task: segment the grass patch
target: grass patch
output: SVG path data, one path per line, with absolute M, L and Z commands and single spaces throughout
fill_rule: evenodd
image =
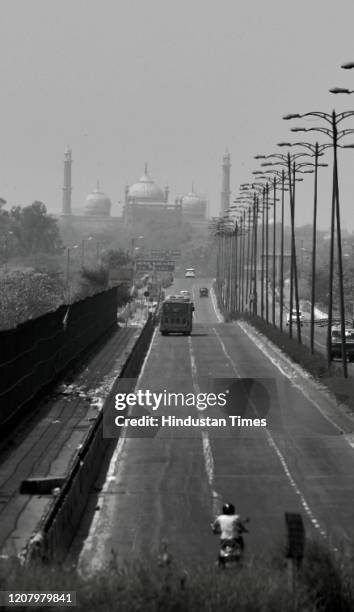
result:
M 215 567 L 196 563 L 187 568 L 174 563 L 160 567 L 155 558 L 145 559 L 143 563 L 118 567 L 114 555 L 108 568 L 92 577 L 84 579 L 71 569 L 66 571 L 61 568 L 37 566 L 22 568 L 16 563 L 8 563 L 0 569 L 0 590 L 44 591 L 63 590 L 77 591 L 77 610 L 93 611 L 128 612 L 138 611 L 151 612 L 186 612 L 195 610 L 209 612 L 272 612 L 276 611 L 287 612 L 346 612 L 354 609 L 354 594 L 353 563 L 351 558 L 341 564 L 323 545 L 309 542 L 303 566 L 296 573 L 296 588 L 289 594 L 286 561 L 275 551 L 267 556 L 252 559 L 237 568 L 230 568 L 226 571 L 218 571 Z
M 307 345 L 303 344 L 299 344 L 296 338 L 296 328 L 293 329 L 293 338 L 290 338 L 287 332 L 282 331 L 263 320 L 259 317 L 243 313 L 233 319 L 242 319 L 249 323 L 265 336 L 269 339 L 285 353 L 292 358 L 293 361 L 299 364 L 312 374 L 314 377 L 323 379 L 334 375 L 337 367 L 335 365 L 329 369 L 327 365 L 327 358 L 316 350 L 312 355 Z

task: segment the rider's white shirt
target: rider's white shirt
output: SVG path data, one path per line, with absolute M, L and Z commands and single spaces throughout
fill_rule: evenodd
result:
M 218 516 L 214 523 L 214 527 L 217 526 L 220 528 L 220 539 L 233 539 L 239 535 L 238 527 L 240 516 L 235 514 L 233 515 L 227 515 L 223 514 Z

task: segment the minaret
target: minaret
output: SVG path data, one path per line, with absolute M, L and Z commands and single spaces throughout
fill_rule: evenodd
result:
M 71 181 L 71 167 L 72 161 L 71 154 L 71 150 L 68 146 L 64 155 L 64 184 L 63 189 L 62 212 L 64 214 L 71 214 L 71 194 L 72 190 Z
M 222 169 L 222 180 L 221 203 L 221 208 L 220 215 L 223 216 L 225 212 L 230 206 L 230 194 L 231 196 L 230 187 L 230 170 L 231 166 L 230 159 L 230 155 L 227 149 L 223 156 Z

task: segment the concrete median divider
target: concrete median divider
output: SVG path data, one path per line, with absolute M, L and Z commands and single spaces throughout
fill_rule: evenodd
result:
M 53 502 L 46 514 L 39 520 L 37 529 L 28 542 L 21 556 L 26 563 L 40 560 L 49 562 L 62 563 L 66 557 L 80 523 L 82 515 L 86 508 L 89 495 L 100 471 L 103 460 L 110 447 L 113 447 L 112 439 L 103 437 L 103 409 L 98 415 L 92 426 L 73 463 L 61 488 L 53 489 Z M 155 325 L 155 320 L 154 316 L 149 316 L 130 353 L 113 385 L 109 394 L 105 401 L 106 406 L 112 401 L 119 384 L 119 380 L 123 378 L 132 379 L 137 378 L 152 337 Z

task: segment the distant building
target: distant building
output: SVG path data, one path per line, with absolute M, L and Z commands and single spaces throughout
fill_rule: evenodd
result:
M 230 170 L 231 166 L 230 159 L 230 155 L 228 151 L 226 151 L 223 157 L 222 164 L 222 186 L 221 197 L 220 216 L 222 217 L 225 213 L 225 211 L 229 208 L 230 204 L 230 198 L 231 194 L 230 187 Z
M 176 198 L 176 202 L 181 206 L 183 221 L 189 222 L 193 225 L 205 225 L 207 218 L 207 209 L 208 205 L 206 197 L 194 191 L 194 187 L 192 184 L 192 188 L 190 192 L 183 196 Z
M 84 216 L 105 217 L 110 217 L 112 203 L 108 196 L 100 190 L 99 183 L 97 183 L 96 189 L 91 192 L 86 198 L 84 210 Z
M 112 232 L 112 229 L 124 226 L 133 231 L 135 225 L 151 221 L 155 221 L 173 227 L 185 220 L 194 225 L 206 226 L 207 216 L 207 201 L 206 197 L 195 192 L 193 186 L 190 192 L 175 199 L 174 203 L 169 203 L 169 186 L 162 188 L 149 176 L 146 163 L 144 173 L 136 183 L 126 187 L 122 216 L 111 216 L 112 203 L 109 197 L 101 189 L 98 183 L 96 188 L 88 194 L 82 206 L 76 207 L 72 205 L 72 161 L 71 150 L 68 146 L 64 154 L 64 174 L 62 204 L 62 213 L 59 219 L 60 226 L 66 229 L 71 227 L 80 230 L 84 234 L 101 234 L 106 230 Z
M 63 190 L 62 211 L 63 215 L 67 214 L 71 214 L 71 194 L 72 190 L 71 177 L 71 169 L 72 161 L 71 154 L 71 150 L 68 146 L 64 154 L 64 179 Z
M 125 200 L 123 214 L 124 220 L 127 225 L 133 226 L 138 222 L 149 220 L 158 219 L 173 224 L 181 221 L 182 212 L 182 208 L 179 203 L 169 204 L 168 200 L 169 194 L 169 189 L 167 186 L 163 189 L 157 185 L 147 172 L 147 166 L 146 164 L 144 173 L 137 182 L 130 186 L 127 186 L 125 190 Z
M 71 150 L 68 146 L 64 154 L 64 177 L 63 186 L 62 213 L 59 218 L 59 225 L 63 230 L 71 227 L 81 231 L 83 235 L 90 234 L 101 234 L 106 231 L 122 226 L 123 220 L 121 216 L 111 217 L 111 211 L 112 203 L 109 197 L 101 190 L 98 181 L 96 188 L 88 194 L 82 207 L 72 207 L 72 154 Z

